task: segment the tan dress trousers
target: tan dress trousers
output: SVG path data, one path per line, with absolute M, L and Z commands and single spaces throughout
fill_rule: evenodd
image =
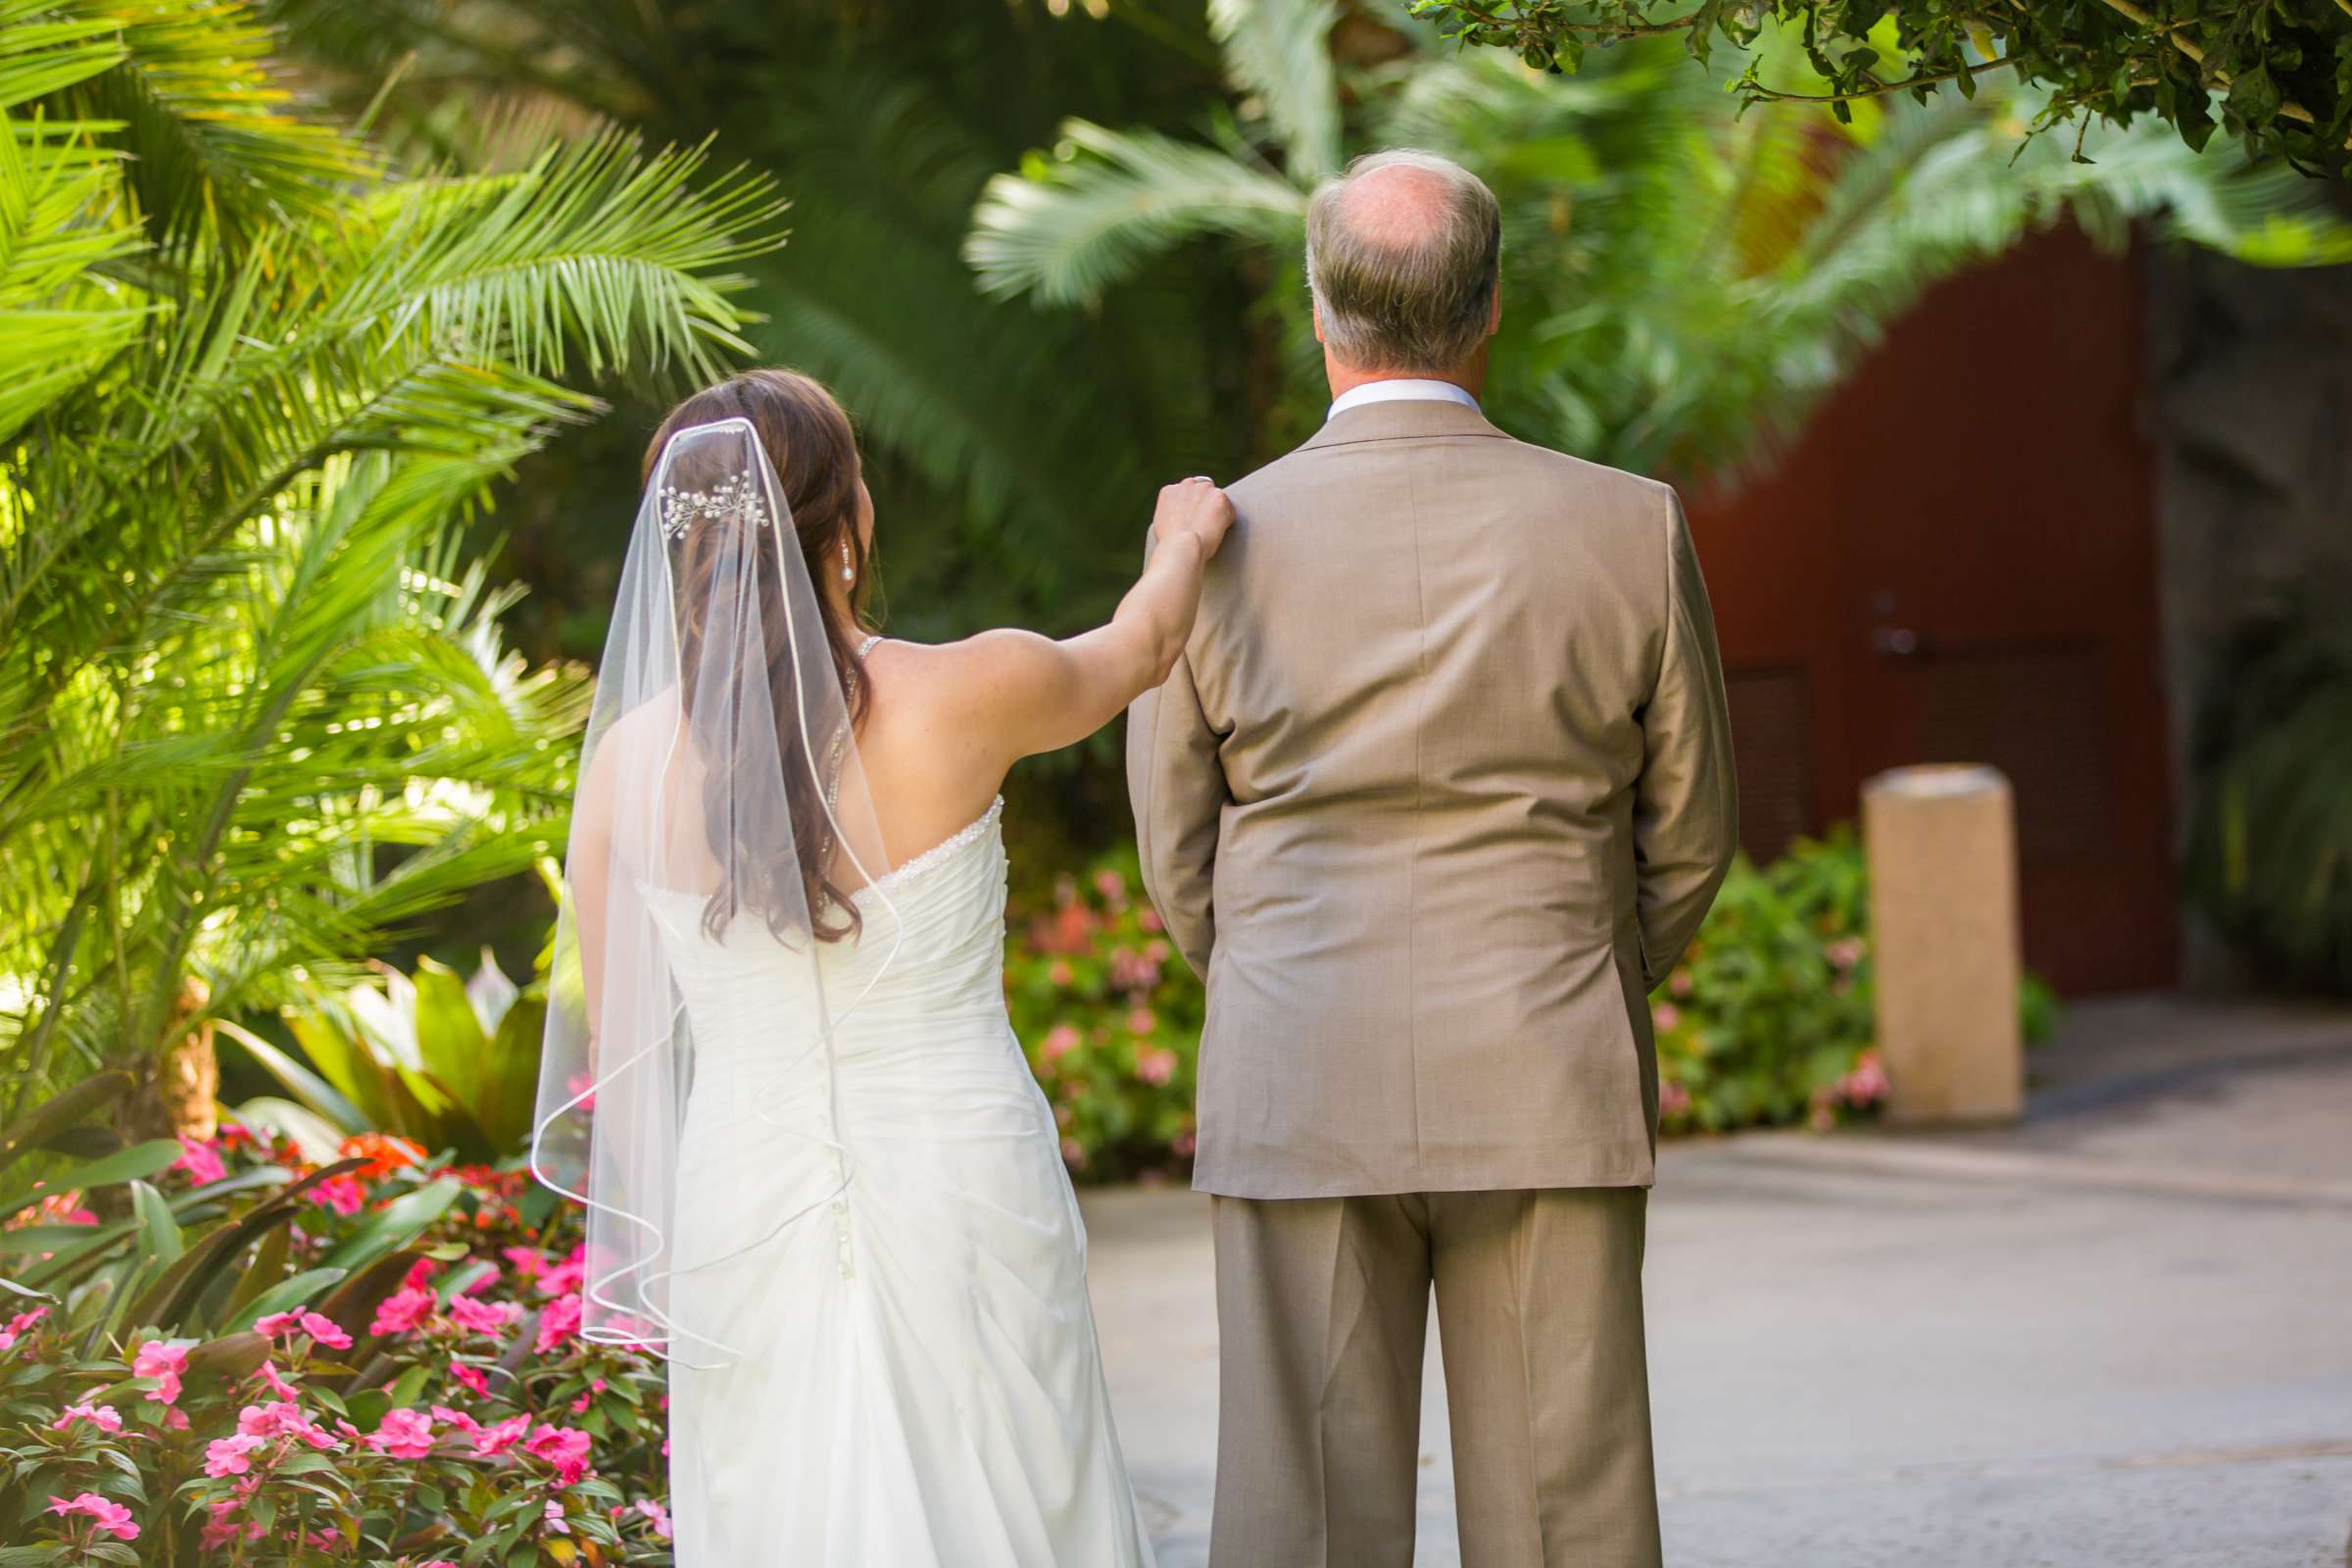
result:
M 1213 1199 L 1222 1376 L 1210 1568 L 1403 1568 L 1413 1560 L 1422 1375 L 1428 1308 L 1434 1283 L 1450 1417 L 1460 1549 L 1463 1568 L 1659 1568 L 1660 1541 L 1652 1462 L 1641 1279 L 1647 1191 L 1634 1187 L 1461 1192 L 1287 1200 Z

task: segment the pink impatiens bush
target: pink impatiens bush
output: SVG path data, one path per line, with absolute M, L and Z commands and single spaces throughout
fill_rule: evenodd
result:
M 541 1562 L 654 1566 L 671 1561 L 665 1492 L 664 1388 L 659 1362 L 639 1350 L 589 1344 L 578 1335 L 584 1262 L 574 1207 L 546 1199 L 516 1171 L 448 1167 L 389 1139 L 345 1146 L 351 1157 L 322 1172 L 232 1126 L 199 1154 L 163 1170 L 131 1206 L 165 1218 L 125 1231 L 120 1275 L 89 1275 L 0 1321 L 0 1565 L 85 1563 L 280 1566 L 344 1563 L 424 1568 Z M 71 1257 L 67 1227 L 19 1221 L 0 1235 L 0 1275 L 35 1274 Z M 192 1258 L 234 1252 L 213 1300 L 157 1287 Z M 282 1225 L 252 1223 L 292 1186 L 305 1182 Z M 185 1301 L 180 1323 L 153 1321 L 132 1308 Z M 141 1266 L 142 1250 L 175 1246 L 160 1274 Z M 87 1243 L 110 1234 L 92 1214 Z
M 1013 1023 L 1060 1126 L 1064 1158 L 1080 1180 L 1162 1179 L 1188 1170 L 1193 1150 L 1195 1070 L 1205 1001 L 1200 984 L 1173 948 L 1142 890 L 1131 854 L 1100 863 L 1085 875 L 1057 878 L 1049 899 L 1012 910 L 1005 967 L 1006 994 Z

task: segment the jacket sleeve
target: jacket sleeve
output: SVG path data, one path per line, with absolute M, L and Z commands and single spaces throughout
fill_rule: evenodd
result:
M 1189 653 L 1179 659 L 1166 682 L 1139 698 L 1129 711 L 1127 743 L 1128 778 L 1145 886 L 1178 950 L 1200 975 L 1206 977 L 1214 943 L 1213 871 L 1223 809 L 1230 798 L 1218 751 L 1218 738 L 1201 711 Z
M 1633 809 L 1639 918 L 1645 985 L 1655 987 L 1670 974 L 1706 914 L 1737 851 L 1737 787 L 1726 693 L 1709 602 L 1680 500 L 1668 491 L 1666 614 L 1662 656 L 1653 689 L 1641 714 L 1644 753 Z

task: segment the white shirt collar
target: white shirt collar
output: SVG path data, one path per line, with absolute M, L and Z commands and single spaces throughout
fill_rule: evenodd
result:
M 1332 401 L 1326 418 L 1335 416 L 1350 409 L 1379 402 L 1421 400 L 1453 402 L 1477 411 L 1480 407 L 1477 399 L 1465 389 L 1453 383 L 1435 379 L 1394 378 L 1361 383 Z

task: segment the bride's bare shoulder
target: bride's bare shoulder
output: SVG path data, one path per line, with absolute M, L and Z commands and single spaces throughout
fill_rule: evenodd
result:
M 877 644 L 866 658 L 873 672 L 877 707 L 890 702 L 914 710 L 944 709 L 973 716 L 1019 698 L 1040 661 L 1055 659 L 1056 644 L 1040 634 L 1014 628 L 999 628 L 949 643 L 925 644 L 889 640 Z

